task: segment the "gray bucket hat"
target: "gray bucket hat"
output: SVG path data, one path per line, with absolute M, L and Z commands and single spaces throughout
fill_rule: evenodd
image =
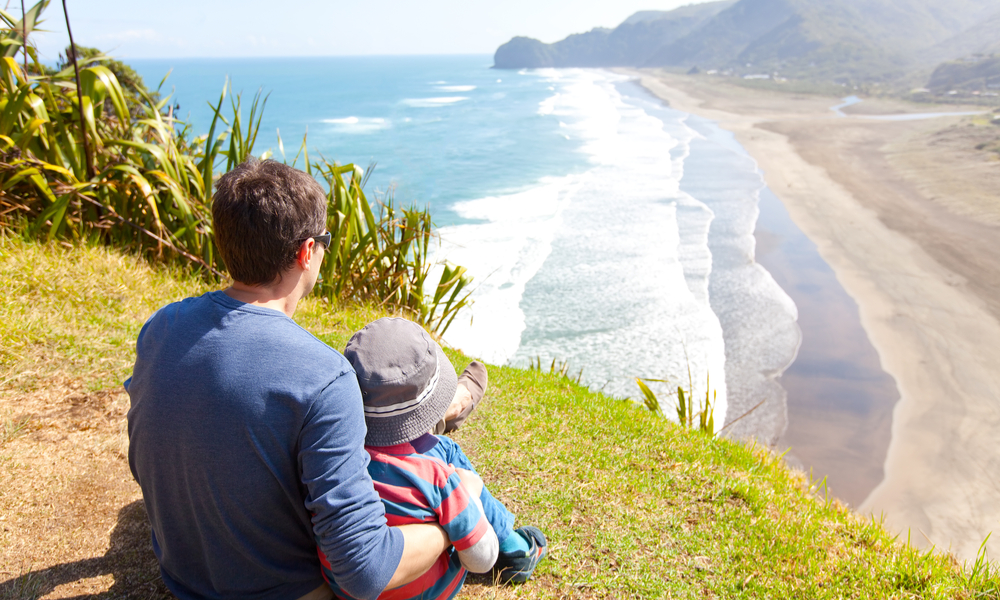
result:
M 367 430 L 366 444 L 373 446 L 389 446 L 411 441 L 430 431 L 443 417 L 454 397 L 457 386 L 457 377 L 454 368 L 439 346 L 422 327 L 411 321 L 399 318 L 383 318 L 369 324 L 352 336 L 343 354 L 354 367 L 362 392 Z

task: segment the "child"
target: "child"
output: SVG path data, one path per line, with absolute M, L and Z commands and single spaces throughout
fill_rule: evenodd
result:
M 410 598 L 449 599 L 459 592 L 467 571 L 486 572 L 492 569 L 500 583 L 526 581 L 547 550 L 546 538 L 538 528 L 524 527 L 512 531 L 514 516 L 488 492 L 457 443 L 446 437 L 428 433 L 439 426 L 460 385 L 449 359 L 421 326 L 404 319 L 386 317 L 369 324 L 351 338 L 344 353 L 356 371 L 362 392 L 367 429 L 366 448 L 372 458 L 368 469 L 386 509 L 389 526 L 425 522 L 439 522 L 453 543 L 430 570 L 409 584 L 383 592 L 379 599 L 401 600 Z M 462 381 L 462 385 L 473 394 L 473 405 L 480 399 L 485 387 L 485 369 L 479 381 Z M 339 598 L 348 598 L 325 571 L 329 584 Z

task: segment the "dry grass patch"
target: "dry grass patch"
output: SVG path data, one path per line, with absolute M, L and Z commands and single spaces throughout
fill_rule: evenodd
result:
M 82 383 L 57 377 L 30 393 L 5 393 L 1 396 L 4 409 L 12 405 L 31 415 L 29 431 L 0 448 L 0 525 L 0 598 L 61 598 L 83 596 L 169 598 L 159 578 L 158 568 L 150 544 L 150 532 L 138 487 L 131 478 L 127 463 L 127 437 L 124 426 L 128 399 L 123 391 L 113 390 L 86 392 Z
M 120 384 L 131 369 L 135 336 L 145 319 L 162 303 L 201 291 L 203 284 L 181 273 L 153 269 L 140 261 L 100 247 L 73 248 L 26 243 L 5 232 L 0 233 L 0 285 L 7 297 L 0 309 L 0 416 L 4 434 L 0 439 L 0 598 L 56 598 L 97 595 L 112 597 L 163 597 L 165 593 L 149 542 L 149 529 L 140 500 L 141 495 L 128 470 L 125 419 L 129 401 Z

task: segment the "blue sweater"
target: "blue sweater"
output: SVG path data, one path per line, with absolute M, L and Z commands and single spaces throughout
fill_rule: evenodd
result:
M 366 469 L 370 459 L 363 446 L 366 431 L 359 388 L 352 368 L 343 356 L 298 326 L 283 313 L 238 302 L 219 291 L 165 306 L 151 317 L 139 333 L 133 376 L 124 383 L 132 401 L 128 417 L 130 468 L 141 489 L 153 532 L 153 545 L 165 583 L 181 599 L 208 598 L 295 599 L 324 583 L 317 548 L 322 551 L 338 584 L 356 598 L 375 598 L 389 582 L 403 554 L 402 534 L 386 525 L 384 509 Z

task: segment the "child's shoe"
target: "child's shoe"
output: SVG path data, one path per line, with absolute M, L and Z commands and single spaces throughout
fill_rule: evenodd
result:
M 458 415 L 452 421 L 445 421 L 443 417 L 431 432 L 437 435 L 453 432 L 460 427 L 478 405 L 484 396 L 488 383 L 488 375 L 485 365 L 478 361 L 472 361 L 463 371 L 457 380 L 458 384 L 463 386 L 469 391 L 471 398 L 470 404 Z
M 537 565 L 547 554 L 547 542 L 545 536 L 538 528 L 531 526 L 526 526 L 514 530 L 513 535 L 520 535 L 528 541 L 529 551 L 500 552 L 493 568 L 494 577 L 501 583 L 523 583 L 528 580 Z

